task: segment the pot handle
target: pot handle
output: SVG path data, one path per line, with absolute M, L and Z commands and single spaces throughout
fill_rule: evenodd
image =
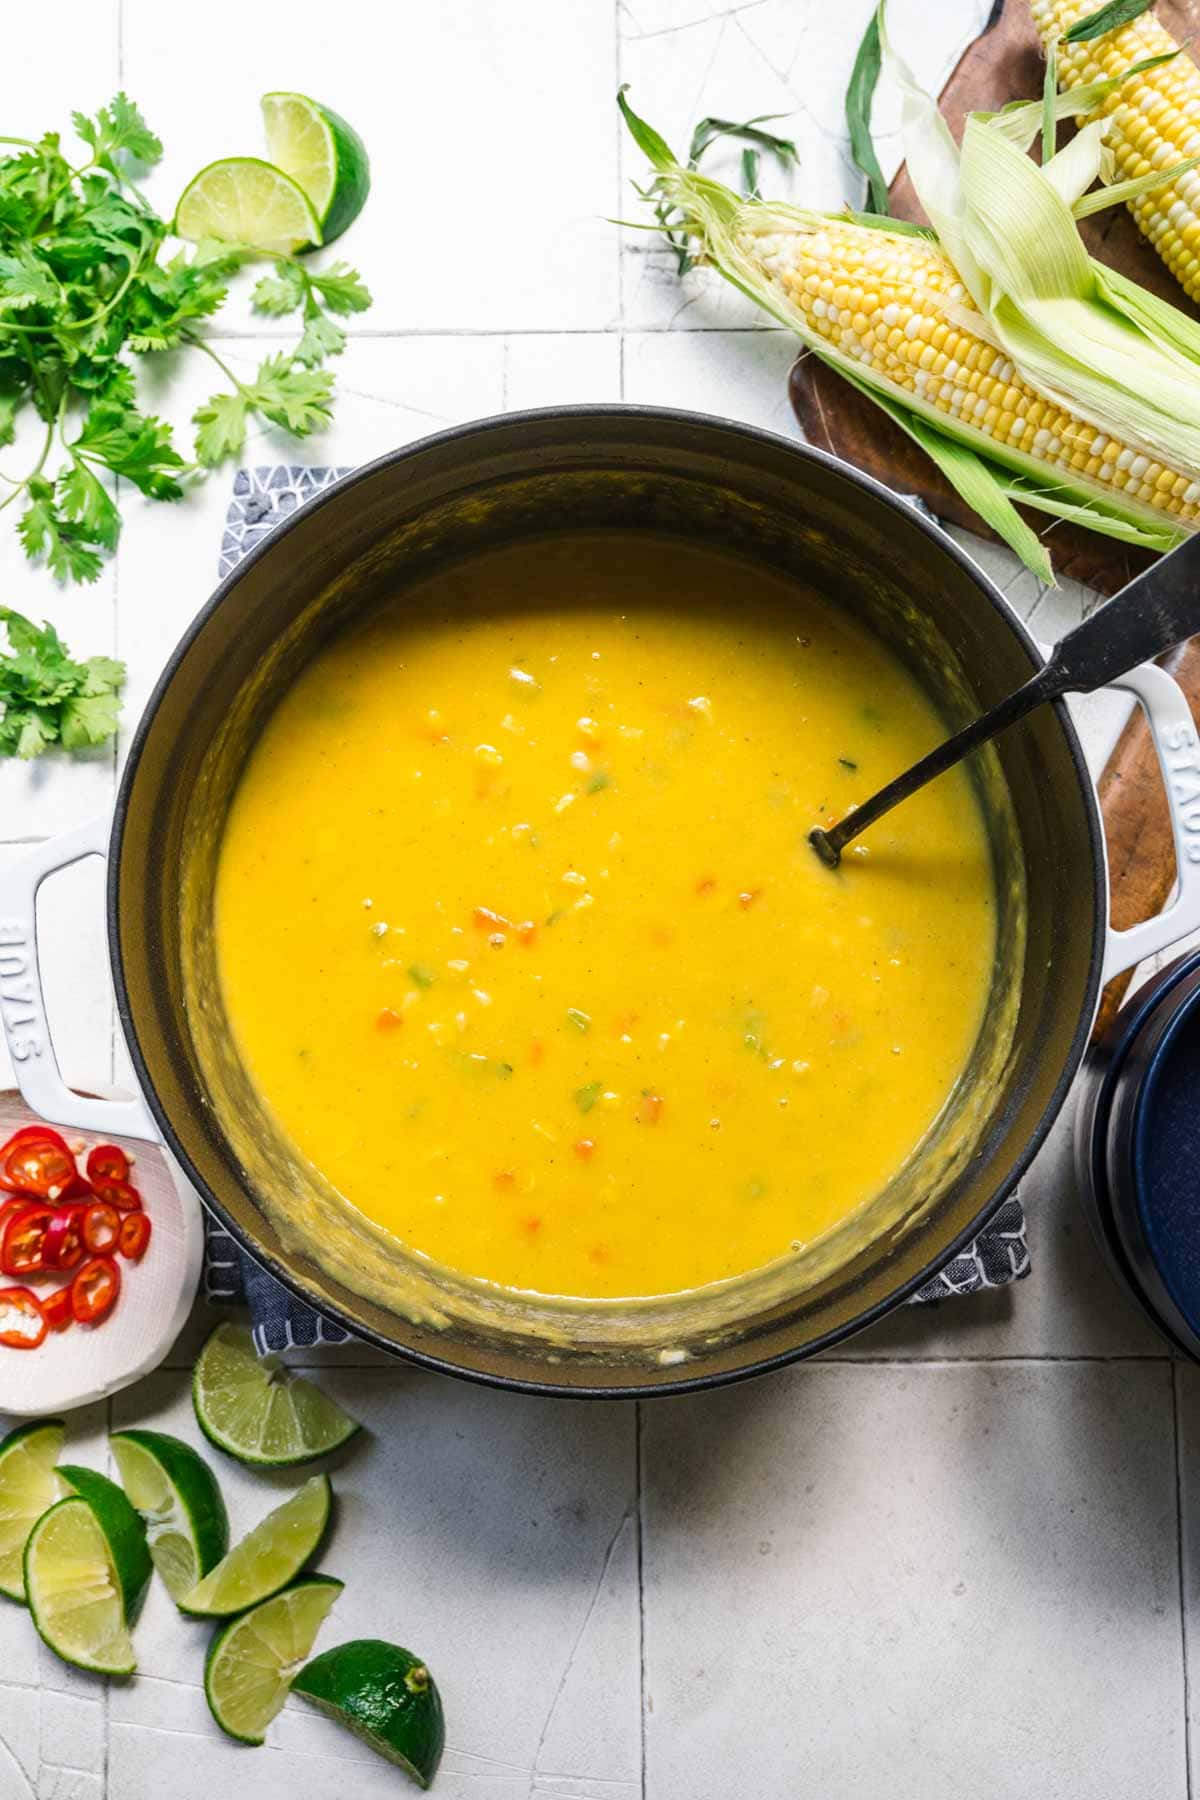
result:
M 1103 984 L 1200 929 L 1200 739 L 1186 696 L 1177 682 L 1161 666 L 1145 663 L 1109 685 L 1132 692 L 1145 711 L 1160 765 L 1170 813 L 1177 869 L 1176 897 L 1161 913 L 1124 931 L 1109 930 L 1102 974 Z
M 158 1129 L 140 1098 L 121 1101 L 92 1098 L 74 1092 L 64 1082 L 53 1047 L 46 1015 L 37 941 L 36 896 L 44 879 L 88 855 L 107 856 L 110 823 L 106 815 L 35 847 L 29 855 L 0 873 L 0 1014 L 19 1089 L 28 1106 L 46 1121 L 102 1134 L 159 1142 Z

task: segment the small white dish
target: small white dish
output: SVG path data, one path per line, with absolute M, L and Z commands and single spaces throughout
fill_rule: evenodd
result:
M 197 1289 L 204 1245 L 203 1216 L 199 1200 L 159 1145 L 120 1136 L 109 1136 L 58 1126 L 69 1144 L 112 1142 L 123 1148 L 133 1164 L 132 1177 L 152 1226 L 152 1236 L 143 1260 L 137 1264 L 118 1257 L 123 1284 L 114 1310 L 96 1327 L 74 1323 L 62 1332 L 51 1332 L 35 1351 L 0 1346 L 0 1411 L 18 1417 L 60 1414 L 110 1395 L 158 1367 L 185 1323 Z M 39 1122 L 14 1090 L 0 1090 L 0 1144 L 20 1127 Z M 28 1285 L 35 1293 L 49 1292 L 53 1283 L 33 1280 L 26 1283 L 0 1274 L 0 1286 Z

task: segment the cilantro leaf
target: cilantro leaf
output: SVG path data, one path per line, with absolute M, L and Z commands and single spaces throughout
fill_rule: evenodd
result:
M 294 352 L 295 360 L 311 368 L 319 364 L 327 356 L 340 354 L 344 350 L 346 339 L 344 331 L 321 311 L 315 311 L 306 321 L 303 334 Z
M 60 579 L 90 582 L 99 578 L 101 559 L 91 544 L 86 529 L 63 516 L 57 508 L 52 483 L 38 476 L 28 483 L 30 503 L 19 520 L 17 528 L 27 555 L 32 561 L 44 556 L 50 572 Z
M 0 656 L 0 756 L 35 757 L 58 741 L 70 751 L 105 741 L 116 730 L 119 708 L 119 693 L 125 679 L 125 665 L 101 655 L 80 663 L 72 659 L 49 621 L 40 627 L 11 609 L 0 607 L 0 621 L 7 629 L 10 653 Z
M 60 298 L 59 285 L 41 261 L 29 250 L 16 255 L 0 254 L 0 308 L 10 311 L 23 310 L 34 305 L 55 306 Z
M 262 277 L 255 287 L 252 297 L 252 305 L 256 311 L 272 316 L 284 316 L 304 303 L 307 292 L 306 279 L 303 271 L 288 261 L 282 259 L 276 262 L 276 275 Z
M 59 738 L 65 749 L 74 750 L 103 742 L 115 734 L 119 717 L 120 703 L 118 695 L 109 689 L 93 694 L 78 693 L 64 701 L 59 717 Z
M 337 262 L 324 271 L 307 271 L 309 281 L 330 311 L 342 315 L 364 311 L 371 306 L 371 296 L 358 273 L 343 262 Z
M 93 119 L 77 111 L 72 113 L 72 122 L 77 134 L 92 150 L 97 162 L 109 167 L 113 155 L 123 151 L 145 164 L 153 164 L 161 158 L 163 151 L 161 141 L 148 127 L 138 107 L 122 92 L 118 92 L 108 107 L 101 107 Z
M 249 404 L 270 420 L 297 436 L 305 436 L 329 423 L 331 418 L 332 377 L 326 371 L 310 371 L 292 366 L 293 359 L 286 354 L 278 354 L 264 360 L 253 383 L 245 391 Z
M 56 498 L 61 516 L 72 523 L 80 525 L 90 541 L 109 549 L 115 548 L 120 531 L 120 516 L 115 503 L 99 479 L 83 461 L 77 459 L 59 476 L 56 486 Z
M 102 463 L 108 469 L 131 480 L 142 492 L 157 500 L 181 499 L 183 491 L 173 472 L 184 467 L 184 460 L 172 446 L 170 425 L 113 401 L 105 400 L 92 403 L 79 438 L 70 446 L 73 453 Z
M 198 427 L 195 443 L 196 458 L 202 465 L 213 466 L 242 447 L 245 440 L 248 403 L 243 392 L 216 393 L 192 414 L 193 423 Z

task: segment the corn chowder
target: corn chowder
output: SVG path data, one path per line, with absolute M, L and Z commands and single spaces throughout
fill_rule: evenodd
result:
M 226 825 L 216 891 L 217 948 L 226 1012 L 248 1074 L 284 1132 L 347 1202 L 418 1254 L 465 1275 L 540 1294 L 600 1298 L 662 1295 L 700 1287 L 797 1254 L 878 1194 L 926 1135 L 967 1062 L 984 1013 L 994 953 L 995 903 L 985 830 L 968 777 L 957 769 L 879 824 L 831 873 L 805 841 L 945 735 L 921 689 L 883 646 L 812 594 L 746 563 L 672 540 L 595 533 L 496 550 L 435 577 L 321 652 L 280 703 L 251 756 Z

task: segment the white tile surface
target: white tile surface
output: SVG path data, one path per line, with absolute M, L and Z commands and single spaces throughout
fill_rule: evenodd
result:
M 1102 1364 L 803 1369 L 746 1388 L 646 1409 L 644 1435 L 646 1790 L 664 1800 L 725 1800 L 731 1791 L 813 1800 L 844 1794 L 891 1800 L 1024 1800 L 1027 1795 L 1116 1800 L 1135 1794 L 1177 1800 L 1187 1796 L 1170 1373 L 1164 1365 Z
M 961 1800 L 1185 1800 L 1184 1698 L 1173 1394 L 1162 1346 L 1114 1287 L 1090 1241 L 1073 1193 L 1066 1119 L 1024 1183 L 1035 1272 L 1020 1288 L 892 1318 L 818 1366 L 718 1395 L 641 1408 L 627 1407 L 575 1407 L 495 1395 L 412 1373 L 361 1347 L 309 1358 L 373 1433 L 333 1471 L 343 1502 L 326 1564 L 349 1584 L 321 1642 L 378 1630 L 428 1654 L 446 1694 L 451 1744 L 436 1791 L 452 1800 Z M 638 210 L 628 182 L 643 172 L 612 107 L 616 83 L 679 146 L 700 114 L 785 110 L 802 159 L 785 184 L 801 203 L 830 207 L 861 193 L 842 138 L 841 95 L 871 0 L 831 8 L 814 0 L 460 0 L 453 6 L 290 0 L 286 11 L 215 0 L 197 16 L 147 0 L 69 0 L 46 57 L 46 12 L 17 7 L 5 21 L 6 131 L 35 134 L 126 85 L 167 139 L 168 159 L 149 187 L 164 210 L 201 161 L 258 146 L 257 95 L 267 84 L 313 91 L 352 117 L 372 149 L 375 195 L 342 247 L 377 296 L 336 368 L 340 394 L 331 431 L 298 447 L 271 431 L 255 433 L 247 459 L 356 463 L 443 425 L 508 408 L 620 399 L 712 411 L 796 436 L 783 388 L 793 346 L 709 272 L 678 281 L 669 255 L 606 221 Z M 384 1799 L 404 1781 L 299 1703 L 287 1707 L 257 1755 L 222 1739 L 197 1688 L 206 1637 L 154 1588 L 137 1632 L 142 1675 L 110 1690 L 54 1661 L 19 1608 L 0 1602 L 0 1800 L 204 1800 L 244 1789 L 268 1800 Z M 0 520 L 3 599 L 57 624 L 80 654 L 115 647 L 131 667 L 121 752 L 165 657 L 211 589 L 231 470 L 212 474 L 173 509 L 127 496 L 120 554 L 93 589 L 63 592 L 26 566 Z M 50 1006 L 68 1080 L 106 1082 L 114 1066 L 97 863 L 49 885 L 41 918 Z M 87 761 L 0 767 L 0 856 L 108 806 L 117 760 L 106 751 Z M 166 1372 L 72 1422 L 72 1454 L 102 1467 L 108 1418 L 160 1423 L 194 1439 L 185 1373 L 212 1319 L 199 1307 Z M 938 83 L 987 12 L 987 0 L 895 0 L 894 24 L 922 77 Z M 1184 1600 L 1191 1646 L 1197 1641 L 1200 1384 L 1179 1370 Z M 1073 585 L 1048 595 L 1003 550 L 957 533 L 1042 637 L 1067 629 L 1091 598 Z M 181 426 L 218 380 L 198 356 L 147 381 L 147 401 Z M 220 319 L 220 352 L 241 369 L 268 352 L 283 329 L 250 313 L 244 284 Z M 221 1460 L 237 1530 L 267 1510 L 293 1478 L 258 1479 Z M 1077 711 L 1091 766 L 1101 766 L 1125 708 L 1102 696 Z M 896 162 L 895 108 L 884 97 L 878 119 L 885 167 Z

